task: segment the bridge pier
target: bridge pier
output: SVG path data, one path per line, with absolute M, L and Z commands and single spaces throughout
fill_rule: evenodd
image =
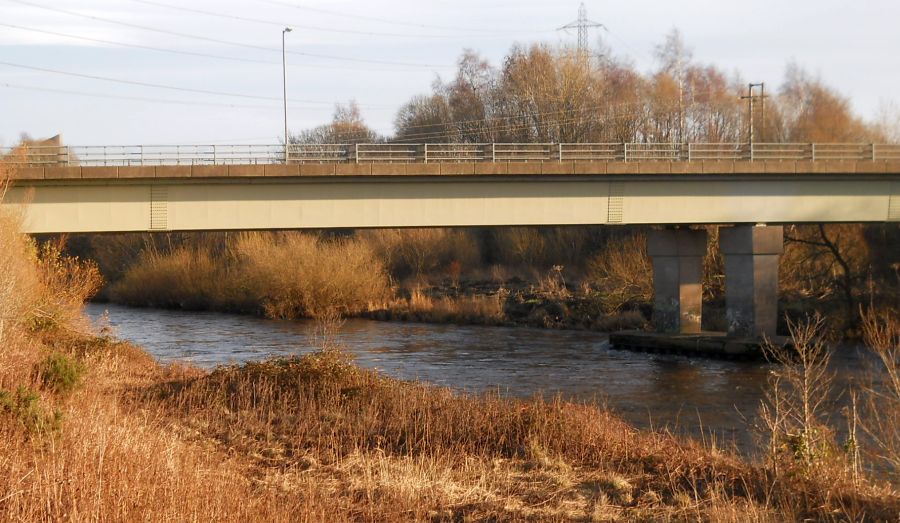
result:
M 726 314 L 729 336 L 775 338 L 778 312 L 778 277 L 779 259 L 783 251 L 783 226 L 763 226 L 737 225 L 720 229 L 720 248 L 725 260 Z
M 648 237 L 648 253 L 652 260 L 653 268 L 654 300 L 653 324 L 656 332 L 690 334 L 701 332 L 703 260 L 707 250 L 707 233 L 703 230 L 675 229 L 651 230 Z

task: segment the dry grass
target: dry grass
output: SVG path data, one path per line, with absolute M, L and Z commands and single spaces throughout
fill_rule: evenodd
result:
M 507 321 L 504 309 L 504 304 L 507 294 L 502 289 L 493 295 L 451 296 L 431 297 L 418 288 L 413 291 L 408 299 L 400 299 L 392 301 L 382 314 L 389 314 L 392 319 L 407 321 L 485 325 L 502 325 Z
M 365 243 L 351 240 L 330 240 L 307 234 L 243 233 L 227 239 L 223 252 L 216 254 L 202 247 L 180 247 L 165 253 L 147 249 L 138 263 L 130 267 L 110 291 L 112 299 L 129 304 L 192 309 L 212 309 L 251 312 L 260 311 L 273 318 L 317 317 L 332 309 L 347 315 L 359 313 L 381 305 L 387 294 L 388 286 L 386 273 L 382 265 Z
M 470 232 L 461 230 L 432 228 L 433 229 L 383 229 L 360 231 L 357 235 L 361 241 L 367 244 L 383 262 L 391 275 L 399 280 L 410 278 L 420 281 L 429 277 L 451 277 L 458 276 L 459 271 L 468 271 L 480 267 L 482 255 L 475 239 Z
M 122 279 L 115 283 L 110 291 L 111 296 L 116 300 L 126 303 L 162 307 L 177 307 L 190 310 L 210 308 L 223 291 L 220 269 L 215 262 L 210 253 L 203 249 L 181 247 L 165 254 L 154 250 L 145 251 L 139 262 L 128 268 Z
M 387 277 L 385 269 L 369 247 L 362 242 L 349 239 L 327 240 L 314 236 L 297 234 L 277 236 L 247 233 L 240 235 L 231 247 L 231 259 L 237 260 L 233 278 L 240 283 L 239 294 L 254 293 L 256 301 L 261 302 L 268 316 L 282 318 L 317 317 L 333 309 L 344 315 L 357 314 L 381 304 L 387 295 Z

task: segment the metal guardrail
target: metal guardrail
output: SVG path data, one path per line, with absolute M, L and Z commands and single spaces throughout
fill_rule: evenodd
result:
M 112 146 L 21 146 L 13 148 L 0 148 L 0 163 L 36 166 L 134 166 L 179 165 L 266 164 L 295 163 L 413 163 L 446 162 L 529 162 L 604 161 L 608 162 L 667 161 L 671 162 L 716 160 L 779 161 L 833 161 L 900 160 L 900 144 L 844 144 L 756 143 L 752 145 L 737 143 L 453 143 L 414 144 L 390 143 L 386 144 L 291 144 L 287 149 L 282 145 L 202 145 Z

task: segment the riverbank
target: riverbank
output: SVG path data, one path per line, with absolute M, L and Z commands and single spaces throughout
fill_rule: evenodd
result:
M 487 279 L 433 277 L 436 283 L 421 279 L 399 284 L 388 271 L 385 259 L 370 242 L 354 238 L 324 238 L 312 235 L 245 233 L 226 240 L 218 249 L 207 246 L 180 247 L 168 252 L 147 251 L 116 280 L 110 283 L 103 297 L 113 302 L 134 306 L 244 313 L 280 319 L 296 319 L 326 316 L 331 314 L 380 320 L 576 329 L 604 332 L 645 327 L 650 308 L 646 289 L 626 298 L 610 299 L 610 294 L 585 284 L 570 290 L 560 268 L 533 282 L 500 272 Z
M 661 432 L 636 430 L 599 406 L 552 400 L 519 400 L 492 395 L 463 394 L 421 383 L 399 381 L 352 364 L 345 350 L 324 339 L 319 352 L 307 356 L 205 370 L 185 365 L 160 365 L 140 349 L 106 335 L 91 334 L 79 316 L 80 302 L 96 289 L 96 275 L 90 265 L 49 252 L 35 252 L 23 238 L 9 232 L 0 280 L 11 285 L 34 280 L 34 286 L 3 297 L 1 305 L 19 307 L 6 327 L 0 365 L 0 520 L 46 520 L 387 521 L 520 520 L 541 521 L 694 519 L 716 521 L 775 521 L 813 519 L 889 520 L 900 510 L 900 498 L 892 491 L 855 477 L 833 457 L 817 457 L 815 473 L 796 465 L 778 469 L 753 465 L 723 450 Z
M 0 451 L 0 515 L 12 520 L 71 519 L 408 521 L 413 520 L 654 520 L 775 521 L 866 516 L 868 520 L 890 519 L 900 508 L 900 500 L 889 492 L 855 484 L 847 477 L 779 478 L 726 452 L 662 433 L 638 431 L 596 406 L 541 400 L 521 401 L 490 395 L 466 395 L 422 384 L 394 380 L 353 365 L 339 348 L 329 346 L 312 355 L 205 371 L 185 366 L 159 366 L 138 348 L 112 339 L 43 333 L 38 350 L 63 355 L 84 370 L 70 390 L 54 390 L 43 381 L 27 382 L 38 397 L 27 411 L 6 412 Z
M 308 318 L 331 314 L 383 320 L 574 329 L 607 332 L 646 328 L 652 313 L 652 274 L 643 228 L 610 229 L 581 227 L 575 228 L 435 229 L 348 231 L 333 234 L 290 232 L 206 233 L 155 235 L 75 236 L 66 243 L 68 250 L 97 261 L 108 283 L 99 297 L 117 303 L 135 306 L 244 313 L 281 319 Z M 899 292 L 893 244 L 899 228 L 835 226 L 827 229 L 794 226 L 780 263 L 779 333 L 786 334 L 786 318 L 796 321 L 816 311 L 828 317 L 831 330 L 839 337 L 859 338 L 859 303 L 897 309 Z M 723 260 L 717 246 L 717 227 L 708 228 L 711 239 L 704 265 L 703 330 L 726 331 Z M 873 258 L 875 252 L 884 252 L 886 257 Z

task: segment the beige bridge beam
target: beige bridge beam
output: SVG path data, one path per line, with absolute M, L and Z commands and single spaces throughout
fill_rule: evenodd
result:
M 760 174 L 578 174 L 390 175 L 390 166 L 381 165 L 381 175 L 296 175 L 275 171 L 272 176 L 249 175 L 254 166 L 232 167 L 228 171 L 244 175 L 174 177 L 183 167 L 149 168 L 149 177 L 123 177 L 125 169 L 77 167 L 78 177 L 45 176 L 17 179 L 3 204 L 10 206 L 24 205 L 25 232 L 34 233 L 409 227 L 540 225 L 785 223 L 824 222 L 875 222 L 900 221 L 900 173 Z

